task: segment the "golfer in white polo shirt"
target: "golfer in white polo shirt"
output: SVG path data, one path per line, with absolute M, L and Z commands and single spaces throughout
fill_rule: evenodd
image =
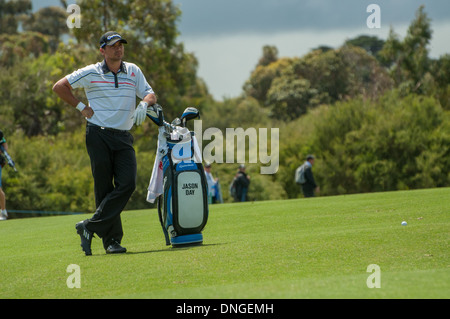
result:
M 125 40 L 118 32 L 108 31 L 100 39 L 100 52 L 104 57 L 104 61 L 87 66 L 72 73 L 61 79 L 54 85 L 53 90 L 60 98 L 80 111 L 87 121 L 86 134 L 86 144 L 91 163 L 91 167 L 94 180 L 95 199 L 97 208 L 92 218 L 77 223 L 76 229 L 81 239 L 81 246 L 86 255 L 91 255 L 91 242 L 95 232 L 103 241 L 103 245 L 107 253 L 123 253 L 127 250 L 120 245 L 123 236 L 123 232 L 120 214 L 134 191 L 136 186 L 136 171 L 137 167 L 132 135 L 128 132 L 134 124 L 141 125 L 146 117 L 147 109 L 156 103 L 156 96 L 139 67 L 134 64 L 123 61 Z M 84 88 L 89 104 L 85 105 L 73 95 L 72 89 Z M 136 108 L 136 96 L 140 98 L 141 102 Z

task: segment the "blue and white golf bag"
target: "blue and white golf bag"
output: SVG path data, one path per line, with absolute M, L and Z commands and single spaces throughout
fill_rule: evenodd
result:
M 147 115 L 153 122 L 159 126 L 158 147 L 147 195 L 147 201 L 153 203 L 157 201 L 159 219 L 165 236 L 167 245 L 180 246 L 188 244 L 199 244 L 203 242 L 202 232 L 208 220 L 208 211 L 207 184 L 203 166 L 201 153 L 194 132 L 189 131 L 186 127 L 186 121 L 201 117 L 197 108 L 189 107 L 183 112 L 181 119 L 177 118 L 170 124 L 164 120 L 161 106 L 155 104 L 147 111 Z
M 208 218 L 207 184 L 202 163 L 195 160 L 195 138 L 193 132 L 187 132 L 188 136 L 184 135 L 184 139 L 179 137 L 183 134 L 176 134 L 182 128 L 178 127 L 171 135 L 172 138 L 178 135 L 175 139 L 167 138 L 167 153 L 162 157 L 163 177 L 163 193 L 159 197 L 157 202 L 159 218 L 166 238 L 166 244 L 176 246 L 187 244 L 203 243 L 203 238 L 202 231 L 207 222 Z

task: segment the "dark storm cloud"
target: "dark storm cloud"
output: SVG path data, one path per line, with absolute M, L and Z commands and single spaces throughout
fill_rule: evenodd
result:
M 179 4 L 182 11 L 182 15 L 179 22 L 179 28 L 184 36 L 209 35 L 207 34 L 219 35 L 234 34 L 243 32 L 260 33 L 270 33 L 303 29 L 317 29 L 321 30 L 338 29 L 365 26 L 366 20 L 370 13 L 366 12 L 367 5 L 374 3 L 379 5 L 381 9 L 381 20 L 383 25 L 409 23 L 414 17 L 414 13 L 421 4 L 425 5 L 425 11 L 434 23 L 450 20 L 450 1 L 446 0 L 173 0 L 174 4 Z M 32 0 L 33 10 L 52 5 L 60 6 L 61 2 L 57 0 Z M 75 0 L 69 0 L 68 3 L 75 3 Z
M 425 10 L 433 22 L 450 19 L 450 1 L 445 0 L 347 0 L 212 0 L 173 0 L 181 6 L 182 14 L 179 26 L 184 36 L 203 35 L 213 34 L 218 35 L 244 32 L 267 33 L 304 29 L 338 29 L 365 26 L 367 17 L 371 14 L 366 12 L 367 5 L 374 3 L 379 5 L 381 9 L 381 22 L 386 25 L 404 23 L 409 23 L 414 17 L 414 13 L 420 5 L 425 4 Z

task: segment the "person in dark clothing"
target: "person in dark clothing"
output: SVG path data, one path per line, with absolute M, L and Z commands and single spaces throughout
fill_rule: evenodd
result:
M 2 188 L 2 181 L 1 183 L 2 175 L 2 169 L 6 164 L 7 162 L 0 149 L 0 220 L 5 220 L 9 217 L 8 216 L 6 208 L 6 199 L 5 194 Z M 4 150 L 8 151 L 8 146 L 5 139 L 2 131 L 0 131 L 0 145 L 2 145 Z
M 316 158 L 312 155 L 308 155 L 304 164 L 305 166 L 305 180 L 306 180 L 304 184 L 301 184 L 303 193 L 305 198 L 310 197 L 314 197 L 315 193 L 319 193 L 321 189 L 317 185 L 314 178 L 312 171 L 312 167 Z
M 245 165 L 241 164 L 239 167 L 239 171 L 237 173 L 235 177 L 236 192 L 236 196 L 235 200 L 239 202 L 243 202 L 247 201 L 247 197 L 248 189 L 250 182 L 250 176 L 245 173 Z

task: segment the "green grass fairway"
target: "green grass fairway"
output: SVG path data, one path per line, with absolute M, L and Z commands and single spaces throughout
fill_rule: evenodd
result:
M 0 298 L 221 298 L 450 298 L 450 261 L 449 257 L 450 213 L 450 188 L 327 197 L 308 199 L 215 205 L 210 207 L 210 219 L 204 231 L 204 245 L 195 247 L 174 249 L 166 246 L 155 210 L 127 211 L 122 214 L 125 236 L 122 243 L 128 250 L 127 254 L 106 256 L 99 238 L 93 240 L 93 256 L 86 257 L 79 246 L 80 240 L 75 230 L 75 223 L 91 215 L 19 219 L 0 222 L 1 247 L 0 260 Z M 66 282 L 70 274 L 66 270 L 69 264 L 79 265 L 81 272 L 81 288 L 68 289 Z M 380 266 L 380 288 L 368 288 L 366 281 L 371 274 L 366 268 L 373 263 Z M 400 226 L 405 219 L 407 226 Z

